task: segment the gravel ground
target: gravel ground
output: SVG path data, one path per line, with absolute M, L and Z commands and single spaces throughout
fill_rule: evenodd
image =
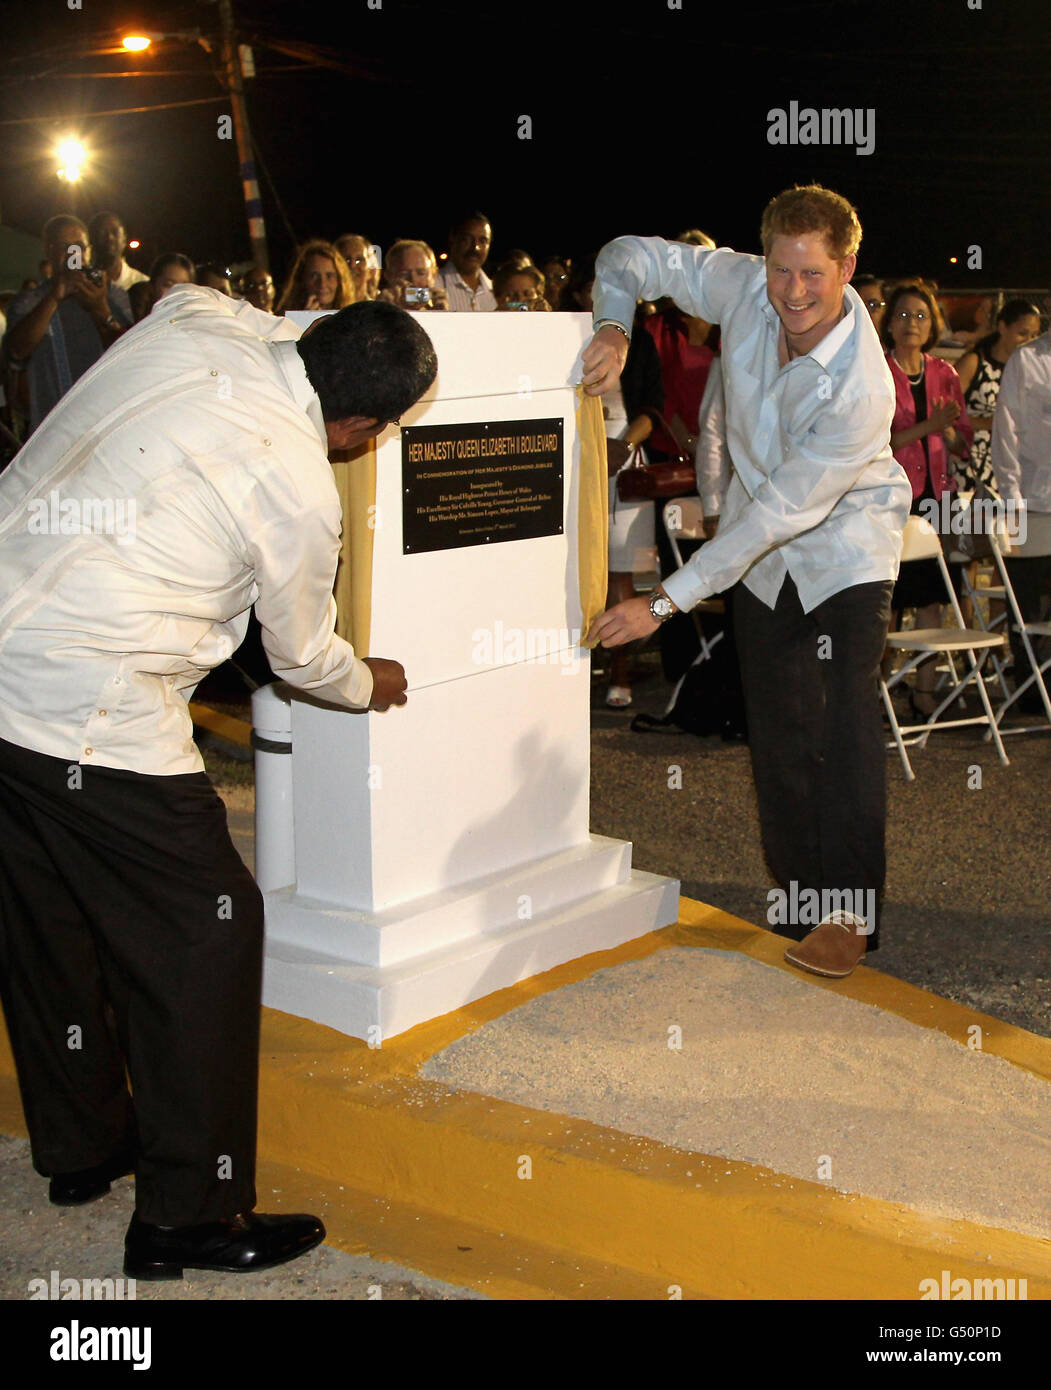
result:
M 906 784 L 896 754 L 888 754 L 888 880 L 880 949 L 872 958 L 873 967 L 1038 1033 L 1051 1037 L 1051 1001 L 1048 923 L 1051 880 L 1048 787 L 1051 783 L 1051 733 L 1008 739 L 1011 767 L 1003 768 L 975 730 L 940 733 L 914 760 L 916 782 Z M 764 925 L 772 880 L 763 864 L 747 747 L 681 734 L 635 734 L 629 728 L 632 712 L 662 712 L 667 695 L 654 651 L 641 653 L 633 711 L 609 711 L 603 704 L 605 677 L 594 673 L 592 737 L 592 827 L 595 832 L 633 841 L 636 867 L 680 878 L 684 894 Z M 28 1280 L 58 1268 L 64 1275 L 112 1273 L 134 1201 L 130 1179 L 115 1184 L 111 1195 L 87 1208 L 62 1211 L 47 1204 L 45 1183 L 30 1168 L 26 1141 L 0 1136 L 0 1299 L 26 1298 Z M 249 1279 L 195 1273 L 182 1283 L 140 1287 L 140 1299 L 364 1299 L 378 1283 L 384 1299 L 473 1299 L 480 1295 L 396 1266 L 322 1247 L 290 1265 Z M 209 770 L 228 805 L 232 831 L 245 860 L 251 865 L 251 769 L 222 755 L 214 741 L 207 754 Z M 982 768 L 981 790 L 968 789 L 969 768 Z M 233 700 L 223 707 L 247 719 L 247 701 Z M 669 789 L 669 767 L 681 767 L 681 790 Z
M 49 1204 L 46 1181 L 32 1170 L 28 1140 L 0 1135 L 0 1227 L 5 1232 L 0 1254 L 0 1300 L 28 1299 L 30 1279 L 50 1279 L 50 1271 L 57 1270 L 60 1278 L 120 1278 L 124 1236 L 134 1208 L 134 1184 L 130 1177 L 114 1183 L 110 1194 L 82 1207 L 62 1209 Z M 485 1296 L 405 1268 L 323 1245 L 288 1264 L 252 1275 L 226 1275 L 190 1270 L 182 1281 L 136 1282 L 135 1301 L 297 1300 L 342 1301 L 436 1301 L 481 1299 Z M 258 1209 L 269 1210 L 262 1190 Z

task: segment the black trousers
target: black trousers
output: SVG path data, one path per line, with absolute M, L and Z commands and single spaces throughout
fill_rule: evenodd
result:
M 186 1225 L 216 1220 L 253 1208 L 263 930 L 261 894 L 230 840 L 224 807 L 204 772 L 166 777 L 74 764 L 0 741 L 0 992 L 16 1063 L 35 1167 L 43 1175 L 71 1172 L 104 1162 L 127 1144 L 136 1150 L 136 1212 L 142 1220 L 161 1225 Z
M 887 634 L 893 585 L 889 582 L 861 584 L 841 591 L 805 614 L 791 577 L 786 577 L 773 611 L 741 584 L 734 590 L 736 636 L 745 695 L 750 748 L 765 855 L 773 875 L 785 892 L 798 891 L 874 894 L 875 921 L 866 945 L 871 952 L 879 945 L 879 905 L 885 878 L 886 758 L 877 691 L 878 672 Z M 801 940 L 817 922 L 777 926 L 782 933 Z

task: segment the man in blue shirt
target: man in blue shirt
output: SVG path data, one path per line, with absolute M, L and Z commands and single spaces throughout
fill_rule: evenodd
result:
M 20 292 L 9 306 L 5 350 L 13 368 L 27 370 L 30 402 L 30 431 L 34 431 L 53 406 L 134 321 L 126 293 L 110 282 L 103 272 L 89 268 L 90 245 L 86 226 L 73 215 L 59 214 L 45 225 L 43 234 L 51 275 L 35 288 Z
M 875 690 L 912 488 L 889 448 L 895 391 L 876 332 L 859 297 L 849 287 L 862 232 L 855 210 L 844 198 L 816 185 L 787 190 L 767 204 L 762 221 L 763 258 L 630 236 L 613 241 L 599 255 L 594 293 L 596 333 L 583 356 L 585 390 L 596 395 L 612 387 L 624 363 L 636 300 L 669 296 L 687 313 L 721 324 L 727 440 L 734 469 L 718 533 L 650 597 L 618 603 L 595 621 L 587 637 L 612 647 L 648 634 L 668 617 L 736 584 L 734 609 L 764 847 L 772 871 L 793 904 L 808 905 L 786 925 L 799 943 L 785 954 L 792 963 L 823 976 L 843 977 L 878 943 L 878 902 L 885 876 L 885 751 Z

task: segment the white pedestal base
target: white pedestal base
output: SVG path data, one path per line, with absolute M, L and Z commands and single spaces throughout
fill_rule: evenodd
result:
M 367 913 L 301 897 L 288 888 L 265 893 L 267 932 L 263 1001 L 267 1006 L 316 1021 L 348 1035 L 376 1042 L 584 954 L 609 949 L 678 920 L 679 882 L 630 869 L 630 844 L 592 835 L 587 844 L 379 913 Z M 522 921 L 523 898 L 532 915 Z M 425 945 L 437 939 L 444 943 L 437 949 Z

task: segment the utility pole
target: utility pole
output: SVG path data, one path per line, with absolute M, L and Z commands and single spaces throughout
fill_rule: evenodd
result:
M 269 262 L 264 219 L 244 98 L 244 91 L 240 59 L 235 33 L 232 0 L 218 0 L 222 41 L 222 61 L 227 88 L 230 97 L 234 131 L 244 196 L 253 261 L 258 267 L 269 270 Z

